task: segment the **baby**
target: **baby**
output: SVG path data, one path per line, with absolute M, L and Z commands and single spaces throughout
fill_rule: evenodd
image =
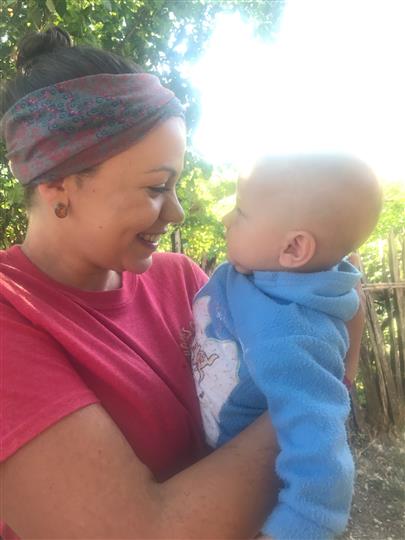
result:
M 236 207 L 224 218 L 229 262 L 221 265 L 194 300 L 196 335 L 192 350 L 192 363 L 207 441 L 213 448 L 222 445 L 268 409 L 277 435 L 280 451 L 276 464 L 277 473 L 283 484 L 276 507 L 266 521 L 261 531 L 276 540 L 287 539 L 303 540 L 332 538 L 343 531 L 347 523 L 352 495 L 354 468 L 346 437 L 345 424 L 349 411 L 349 394 L 343 382 L 345 357 L 349 344 L 345 323 L 353 318 L 358 308 L 358 296 L 354 289 L 360 278 L 359 272 L 343 257 L 363 243 L 376 225 L 381 207 L 381 193 L 377 179 L 365 164 L 351 157 L 334 155 L 297 155 L 266 158 L 257 164 L 250 176 L 239 181 Z

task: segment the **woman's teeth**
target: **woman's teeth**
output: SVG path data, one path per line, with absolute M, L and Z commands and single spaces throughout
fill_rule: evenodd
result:
M 146 234 L 139 234 L 140 237 L 148 242 L 153 243 L 157 243 L 159 240 L 161 235 L 159 234 L 148 234 L 144 233 Z

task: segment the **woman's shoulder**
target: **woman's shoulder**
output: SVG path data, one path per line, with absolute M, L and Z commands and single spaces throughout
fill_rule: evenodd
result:
M 188 288 L 199 289 L 207 282 L 208 278 L 202 269 L 186 255 L 178 253 L 164 252 L 166 253 L 155 253 L 153 257 L 153 264 L 146 274 L 149 278 L 160 279 L 164 281 L 166 285 L 171 284 L 178 287 L 182 282 Z
M 25 273 L 30 274 L 32 265 L 27 258 L 23 253 L 20 245 L 15 245 L 6 249 L 0 250 L 0 273 L 3 272 L 7 273 L 12 272 L 16 270 Z
M 194 262 L 187 256 L 181 253 L 167 252 L 158 252 L 153 255 L 153 263 L 155 264 L 167 266 L 168 265 L 187 268 L 194 267 L 199 268 L 197 264 Z
M 19 246 L 14 246 L 4 250 L 0 250 L 0 307 L 1 305 L 0 316 L 4 317 L 6 307 L 4 307 L 10 303 L 7 300 L 9 290 L 14 288 L 15 284 L 14 279 L 16 273 L 25 272 L 25 270 L 20 263 L 19 250 Z M 12 308 L 11 313 L 18 312 Z M 15 294 L 19 294 L 17 290 Z
M 140 275 L 137 284 L 142 284 L 144 289 L 149 296 L 154 296 L 162 301 L 166 298 L 172 302 L 174 298 L 180 303 L 190 304 L 196 293 L 204 286 L 208 279 L 205 273 L 201 270 L 197 264 L 183 254 L 173 253 L 155 253 L 153 256 L 153 262 L 151 266 L 145 273 Z
M 19 250 L 19 246 L 15 245 L 6 249 L 0 249 L 0 264 L 7 264 L 13 261 L 15 257 L 16 257 Z

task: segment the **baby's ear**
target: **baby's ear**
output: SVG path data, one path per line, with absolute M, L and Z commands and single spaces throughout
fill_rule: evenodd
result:
M 316 241 L 313 235 L 307 231 L 289 231 L 286 235 L 283 242 L 279 257 L 279 264 L 286 269 L 297 269 L 307 264 L 314 256 L 316 249 Z

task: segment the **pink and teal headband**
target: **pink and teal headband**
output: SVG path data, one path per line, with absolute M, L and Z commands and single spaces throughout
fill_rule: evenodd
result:
M 17 102 L 5 113 L 0 124 L 0 133 L 6 144 L 7 154 L 13 173 L 24 185 L 55 180 L 81 171 L 97 164 L 123 151 L 143 136 L 158 123 L 171 116 L 184 116 L 184 110 L 179 101 L 169 89 L 163 87 L 157 77 L 143 73 L 131 74 L 99 74 L 73 79 L 33 91 Z

